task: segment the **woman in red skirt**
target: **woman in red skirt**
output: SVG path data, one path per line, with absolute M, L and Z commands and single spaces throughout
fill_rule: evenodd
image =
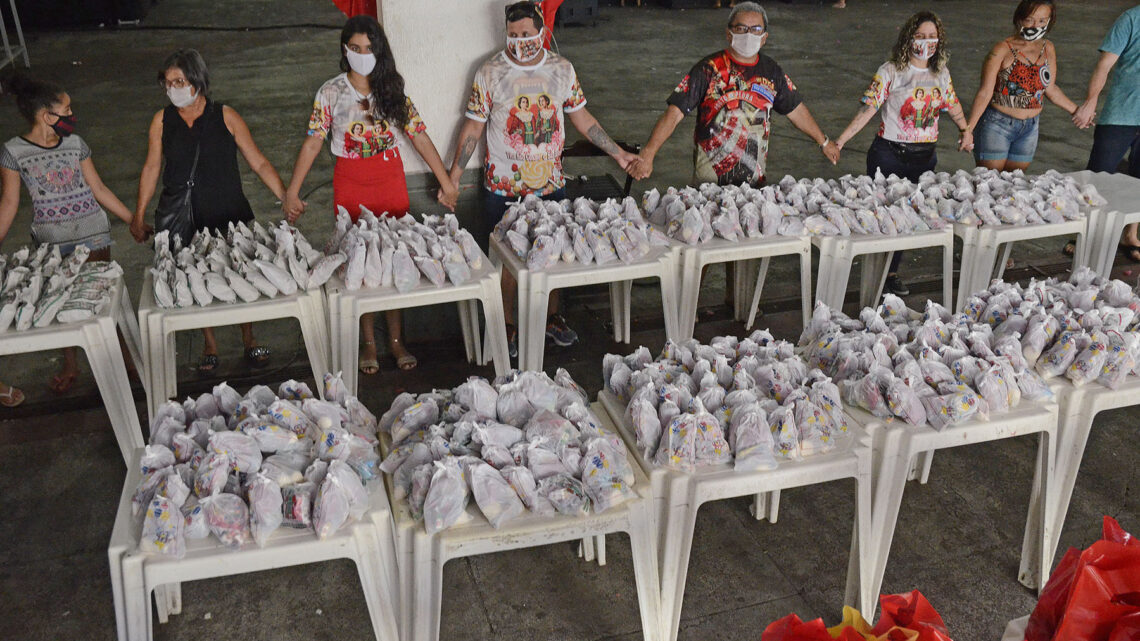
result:
M 404 92 L 404 82 L 397 70 L 388 41 L 377 21 L 369 16 L 356 16 L 347 21 L 341 33 L 341 74 L 324 83 L 317 94 L 306 139 L 298 155 L 284 205 L 288 218 L 294 222 L 303 212 L 305 206 L 299 195 L 303 183 L 326 138 L 336 159 L 333 179 L 334 203 L 347 209 L 355 222 L 363 206 L 377 215 L 402 216 L 408 213 L 409 201 L 401 153 L 409 144 L 429 166 L 444 190 L 444 204 L 453 211 L 458 195 L 414 105 Z M 387 312 L 390 350 L 400 370 L 411 370 L 418 362 L 403 345 L 400 311 Z M 372 314 L 361 316 L 362 345 L 359 366 L 363 374 L 374 374 L 379 370 Z

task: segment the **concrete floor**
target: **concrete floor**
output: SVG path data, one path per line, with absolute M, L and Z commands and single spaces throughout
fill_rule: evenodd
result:
M 344 19 L 329 3 L 306 0 L 163 0 L 138 29 L 28 34 L 34 72 L 62 81 L 71 93 L 81 126 L 105 182 L 132 208 L 149 118 L 166 100 L 151 80 L 164 55 L 181 45 L 199 47 L 210 64 L 216 96 L 241 111 L 266 155 L 287 177 L 316 86 L 336 71 L 326 57 Z M 62 398 L 45 389 L 59 355 L 42 353 L 0 358 L 0 379 L 21 385 L 30 397 L 25 406 L 0 416 L 0 537 L 0 590 L 7 602 L 0 637 L 13 639 L 108 638 L 114 626 L 105 551 L 124 470 L 89 374 Z M 1036 442 L 1031 438 L 940 453 L 928 486 L 908 486 L 883 591 L 922 590 L 939 609 L 956 640 L 997 639 L 1006 620 L 1028 613 L 1036 598 L 1015 581 Z M 700 511 L 682 622 L 681 639 L 757 639 L 766 624 L 790 612 L 835 622 L 840 613 L 852 514 L 850 482 L 785 492 L 778 524 L 752 522 L 743 499 L 715 502 Z M 443 639 L 636 639 L 639 627 L 627 540 L 611 538 L 607 567 L 581 563 L 569 544 L 452 562 L 446 566 Z M 795 80 L 826 133 L 837 136 L 857 108 L 857 99 L 909 13 L 930 6 L 944 18 L 955 55 L 951 65 L 960 95 L 970 102 L 984 52 L 1003 34 L 1013 2 L 853 0 L 844 12 L 822 4 L 767 3 L 773 32 L 767 50 Z M 673 86 L 696 60 L 719 47 L 726 12 L 606 7 L 594 28 L 564 28 L 557 33 L 562 52 L 574 62 L 594 113 L 615 138 L 643 143 Z M 364 639 L 372 634 L 352 564 L 331 563 L 185 585 L 185 613 L 155 630 L 157 639 L 213 638 L 226 635 L 260 638 Z M 1060 546 L 1086 546 L 1096 538 L 1103 513 L 1140 532 L 1140 509 L 1130 491 L 1140 465 L 1131 411 L 1102 413 L 1092 434 Z M 408 312 L 409 334 L 422 365 L 412 373 L 396 375 L 391 361 L 362 385 L 361 396 L 373 410 L 382 410 L 398 390 L 454 386 L 468 375 L 492 372 L 464 365 L 451 306 Z M 1066 3 L 1054 40 L 1061 58 L 1060 86 L 1074 99 L 1082 95 L 1100 40 L 1116 15 L 1134 2 Z M 600 361 L 604 352 L 632 350 L 609 338 L 607 298 L 599 288 L 576 291 L 566 313 L 584 340 L 578 347 L 548 350 L 547 367 L 565 366 L 592 394 L 601 386 Z M 275 351 L 271 367 L 253 373 L 240 362 L 237 329 L 222 330 L 223 376 L 239 388 L 309 375 L 296 324 L 272 321 L 257 326 L 258 336 Z M 862 172 L 873 125 L 850 143 L 838 167 L 828 166 L 813 144 L 777 116 L 773 130 L 770 175 L 829 176 Z M 1091 133 L 1075 130 L 1064 113 L 1050 106 L 1045 113 L 1036 169 L 1081 170 L 1091 145 Z M 786 339 L 799 335 L 794 263 L 777 260 L 772 267 L 761 323 Z M 658 155 L 655 175 L 634 190 L 688 184 L 691 174 L 690 119 Z M 658 348 L 663 340 L 659 301 L 653 287 L 636 287 L 633 344 Z M 1057 240 L 1015 247 L 1013 279 L 1064 270 Z M 722 306 L 723 276 L 711 269 L 701 305 L 708 305 L 697 337 L 742 333 Z M 136 295 L 150 252 L 131 241 L 125 225 L 114 224 L 115 252 Z M 185 332 L 178 338 L 180 393 L 196 392 L 217 382 L 194 373 L 201 337 Z M 914 283 L 913 307 L 936 289 L 937 257 L 918 251 L 909 256 L 905 271 Z M 247 171 L 246 192 L 262 220 L 276 218 L 272 195 Z M 940 169 L 969 168 L 973 161 L 951 149 L 954 129 L 946 123 Z M 0 101 L 0 131 L 11 137 L 25 128 L 10 100 Z M 318 243 L 329 233 L 326 218 L 306 216 L 301 228 Z M 617 171 L 607 161 L 579 161 L 567 171 L 592 174 Z M 323 156 L 307 183 L 314 187 L 331 178 L 331 163 Z M 332 190 L 326 185 L 309 196 L 316 212 L 329 209 Z M 432 189 L 413 192 L 413 210 L 432 211 Z M 474 192 L 467 191 L 459 213 L 466 222 L 475 218 Z M 26 229 L 31 216 L 25 193 L 15 230 Z M 23 239 L 17 231 L 3 249 L 11 252 Z M 253 31 L 235 27 L 309 25 Z M 1120 264 L 1117 275 L 1131 277 L 1131 266 Z M 452 142 L 436 140 L 446 155 Z

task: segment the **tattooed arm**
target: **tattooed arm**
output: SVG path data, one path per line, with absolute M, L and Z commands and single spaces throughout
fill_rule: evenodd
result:
M 458 190 L 460 180 L 463 172 L 474 153 L 485 129 L 486 123 L 471 119 L 466 117 L 458 135 L 456 148 L 448 175 L 454 190 Z M 442 187 L 437 194 L 437 200 L 441 203 L 447 205 L 451 200 L 451 196 Z
M 604 130 L 595 118 L 590 114 L 586 108 L 582 108 L 568 114 L 569 119 L 576 129 L 596 146 L 615 159 L 624 170 L 636 156 L 627 152 L 617 145 Z

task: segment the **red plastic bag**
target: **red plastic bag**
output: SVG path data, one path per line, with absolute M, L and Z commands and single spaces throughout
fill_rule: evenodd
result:
M 795 614 L 791 614 L 770 624 L 762 634 L 761 641 L 832 641 L 832 637 L 821 619 L 804 622 Z M 856 641 L 862 641 L 862 637 L 858 637 Z
M 872 634 L 892 641 L 896 639 L 913 638 L 917 641 L 951 641 L 948 631 L 941 617 L 929 602 L 917 589 L 909 593 L 893 595 L 880 595 L 880 604 L 882 614 L 879 621 L 872 630 Z M 917 637 L 905 633 L 910 629 L 918 633 Z
M 1026 628 L 1026 641 L 1043 641 L 1077 639 L 1085 641 L 1116 641 L 1116 636 L 1124 640 L 1140 639 L 1140 634 L 1129 629 L 1137 627 L 1132 621 L 1140 610 L 1140 542 L 1128 533 L 1111 517 L 1105 516 L 1101 539 L 1084 551 L 1069 550 L 1048 582 Z M 1122 621 L 1121 632 L 1115 630 Z
M 1132 614 L 1121 618 L 1117 621 L 1108 641 L 1140 641 L 1140 614 Z

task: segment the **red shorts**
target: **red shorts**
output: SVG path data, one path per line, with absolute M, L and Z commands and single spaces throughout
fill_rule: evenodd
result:
M 364 207 L 378 216 L 386 215 L 400 217 L 408 213 L 410 205 L 403 164 L 397 147 L 379 155 L 360 159 L 338 157 L 335 163 L 333 179 L 334 203 L 347 209 L 355 223 L 360 214 L 360 206 Z

